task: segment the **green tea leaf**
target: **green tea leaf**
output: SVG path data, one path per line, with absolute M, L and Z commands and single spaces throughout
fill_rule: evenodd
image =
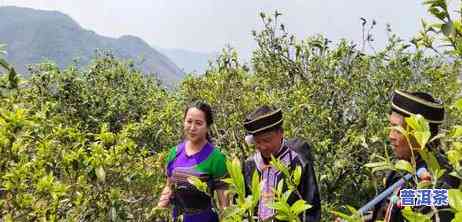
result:
M 406 207 L 402 210 L 401 211 L 402 213 L 405 218 L 410 222 L 429 222 L 431 221 L 430 217 L 427 216 L 417 212 L 411 211 L 413 210 L 409 207 Z
M 412 167 L 411 163 L 407 162 L 409 161 L 403 160 L 399 160 L 395 165 L 394 167 L 399 170 L 402 170 L 410 173 L 414 173 L 413 167 Z
M 436 158 L 430 151 L 424 150 L 419 150 L 419 153 L 420 155 L 427 165 L 430 171 L 435 175 L 436 171 L 441 169 L 439 164 Z
M 452 133 L 452 137 L 457 137 L 455 138 L 460 137 L 462 136 L 462 126 L 455 126 Z
M 191 176 L 187 178 L 188 182 L 194 186 L 200 191 L 208 195 L 208 187 L 206 182 L 204 182 L 197 177 L 193 176 Z
M 462 153 L 460 151 L 456 150 L 449 150 L 447 153 L 448 159 L 451 165 L 455 166 L 456 168 L 460 166 L 460 162 L 462 159 Z
M 455 102 L 454 107 L 458 109 L 456 110 L 462 111 L 462 98 L 459 99 Z
M 106 180 L 106 174 L 104 168 L 101 166 L 100 166 L 96 168 L 95 171 L 97 178 L 99 181 L 104 183 Z
M 452 222 L 462 222 L 462 212 L 458 212 L 456 213 L 455 214 L 453 220 L 450 221 Z
M 297 186 L 301 183 L 300 182 L 302 171 L 301 166 L 297 166 L 294 171 L 293 174 L 293 180 L 295 184 L 295 186 Z
M 289 207 L 288 203 L 281 201 L 276 201 L 272 203 L 269 203 L 267 207 L 272 208 L 270 209 L 275 209 L 277 211 L 282 212 L 286 214 L 288 214 L 290 211 L 290 205 Z
M 462 191 L 461 191 L 457 189 L 449 189 L 448 192 L 448 199 L 450 207 L 458 211 L 462 211 Z
M 311 205 L 307 204 L 305 200 L 297 200 L 290 208 L 290 209 L 295 215 L 299 215 L 301 213 L 307 210 L 312 207 Z
M 260 182 L 260 178 L 258 173 L 257 170 L 255 170 L 252 177 L 252 191 L 253 203 L 256 205 L 257 202 L 259 201 L 261 192 L 261 187 L 262 187 Z

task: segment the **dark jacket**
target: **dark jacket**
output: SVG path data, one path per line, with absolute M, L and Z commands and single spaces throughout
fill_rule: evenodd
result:
M 313 207 L 300 214 L 300 219 L 304 222 L 315 222 L 320 220 L 321 210 L 320 196 L 313 166 L 314 161 L 309 144 L 299 139 L 291 139 L 293 140 L 288 140 L 276 157 L 277 158 L 282 158 L 279 154 L 284 153 L 287 155 L 292 155 L 296 156 L 290 162 L 290 171 L 294 170 L 296 166 L 301 166 L 302 170 L 301 181 L 297 189 L 305 201 Z M 249 158 L 244 165 L 244 176 L 246 187 L 246 192 L 250 194 L 252 175 L 256 169 L 259 174 L 261 173 L 258 169 L 254 158 Z M 293 193 L 289 198 L 288 203 L 291 205 L 299 199 L 298 196 Z M 280 181 L 283 177 L 282 172 L 275 180 Z M 289 152 L 282 152 L 289 148 Z M 288 189 L 284 188 L 284 192 Z M 272 221 L 279 221 L 275 219 Z
M 446 168 L 445 174 L 438 180 L 439 182 L 438 189 L 449 189 L 458 187 L 460 181 L 456 178 L 449 175 L 451 168 L 443 158 L 437 158 L 442 168 Z M 372 220 L 369 221 L 374 221 L 377 219 L 383 219 L 386 209 L 389 204 L 389 197 L 378 204 L 376 206 L 374 210 Z M 403 208 L 398 206 L 397 204 L 394 204 L 391 211 L 390 217 L 390 221 L 395 222 L 402 222 L 406 221 L 401 211 Z M 392 185 L 396 182 L 403 177 L 403 174 L 395 171 L 390 171 L 385 180 L 385 189 Z M 437 211 L 441 222 L 451 221 L 454 216 L 450 211 L 445 210 L 441 211 Z M 417 206 L 412 209 L 424 214 L 431 212 L 431 208 L 426 206 Z M 417 187 L 413 180 L 409 180 L 401 189 L 417 189 Z M 416 163 L 417 169 L 426 168 L 426 164 L 421 158 L 417 158 Z M 448 208 L 448 206 L 438 208 L 441 209 Z M 436 219 L 432 217 L 433 221 Z

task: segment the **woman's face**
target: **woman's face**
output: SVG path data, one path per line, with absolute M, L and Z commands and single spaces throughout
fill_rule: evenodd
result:
M 195 143 L 200 142 L 207 139 L 208 128 L 206 120 L 205 113 L 202 111 L 194 107 L 189 109 L 188 110 L 185 116 L 184 123 L 184 133 L 187 139 L 190 141 Z

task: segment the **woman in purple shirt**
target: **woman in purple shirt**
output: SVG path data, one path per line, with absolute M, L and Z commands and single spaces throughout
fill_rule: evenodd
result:
M 158 207 L 164 208 L 173 205 L 174 209 L 173 217 L 176 221 L 179 215 L 183 215 L 183 222 L 215 222 L 219 221 L 217 212 L 212 203 L 213 191 L 217 192 L 220 208 L 224 208 L 227 202 L 224 192 L 226 185 L 220 180 L 227 174 L 225 160 L 225 156 L 211 143 L 209 133 L 210 127 L 213 122 L 213 117 L 211 108 L 208 104 L 201 102 L 193 102 L 186 110 L 184 116 L 184 131 L 185 139 L 179 144 L 171 148 L 168 155 L 166 168 L 167 182 L 159 200 Z M 201 192 L 188 182 L 188 178 L 192 176 L 197 177 L 207 183 L 209 189 L 208 193 Z

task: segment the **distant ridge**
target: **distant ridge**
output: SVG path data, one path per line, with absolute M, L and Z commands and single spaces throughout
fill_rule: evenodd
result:
M 96 49 L 108 49 L 112 51 L 115 56 L 126 59 L 133 59 L 137 68 L 141 69 L 146 74 L 154 73 L 158 76 L 160 80 L 168 85 L 172 85 L 181 81 L 186 74 L 179 68 L 168 58 L 150 46 L 140 38 L 128 35 L 121 36 L 120 38 L 112 38 L 99 35 L 92 31 L 83 29 L 78 23 L 68 16 L 58 11 L 49 11 L 11 6 L 0 7 L 0 43 L 7 43 L 7 60 L 14 65 L 22 73 L 26 73 L 26 65 L 30 64 L 39 63 L 47 59 L 54 61 L 59 67 L 65 67 L 71 64 L 74 59 L 78 59 L 79 64 L 85 65 L 89 63 L 94 56 Z

